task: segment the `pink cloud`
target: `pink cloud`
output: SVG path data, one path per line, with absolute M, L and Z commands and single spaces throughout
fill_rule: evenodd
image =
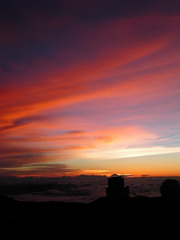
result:
M 165 117 L 170 118 L 167 114 L 168 109 L 176 109 L 179 104 L 175 101 L 170 101 L 179 95 L 179 53 L 176 48 L 178 40 L 180 18 L 176 15 L 168 14 L 142 15 L 134 17 L 124 17 L 99 21 L 98 23 L 79 22 L 75 16 L 76 22 L 72 24 L 72 18 L 54 16 L 50 23 L 47 19 L 44 25 L 40 20 L 37 25 L 33 24 L 38 20 L 45 18 L 46 12 L 39 16 L 36 14 L 31 17 L 31 12 L 28 8 L 24 14 L 28 14 L 28 20 L 32 19 L 32 24 L 35 28 L 31 29 L 35 38 L 42 40 L 45 34 L 45 25 L 49 34 L 43 41 L 50 40 L 56 30 L 67 26 L 67 32 L 73 29 L 74 33 L 68 32 L 72 39 L 72 43 L 63 47 L 57 43 L 53 49 L 51 45 L 52 56 L 45 58 L 36 55 L 31 57 L 28 63 L 9 62 L 12 71 L 2 73 L 4 81 L 1 90 L 0 103 L 1 111 L 0 130 L 1 136 L 0 140 L 5 145 L 0 154 L 9 161 L 9 166 L 22 166 L 28 163 L 55 161 L 65 161 L 68 157 L 73 159 L 78 155 L 77 151 L 81 152 L 91 150 L 103 145 L 120 144 L 150 143 L 158 139 L 155 128 L 153 133 L 139 125 L 143 122 L 149 123 L 156 118 L 161 119 Z M 2 42 L 16 34 L 8 30 Z M 137 108 L 145 103 L 145 107 L 141 111 Z M 60 116 L 61 111 L 67 111 L 64 116 Z M 17 42 L 22 33 L 13 40 Z M 178 116 L 175 110 L 171 116 Z M 66 55 L 66 60 L 64 64 L 61 63 Z M 89 6 L 89 1 L 84 7 Z M 20 161 L 16 161 L 19 155 Z M 164 103 L 166 99 L 170 102 Z M 42 26 L 42 32 L 39 31 Z M 146 109 L 150 110 L 149 114 Z

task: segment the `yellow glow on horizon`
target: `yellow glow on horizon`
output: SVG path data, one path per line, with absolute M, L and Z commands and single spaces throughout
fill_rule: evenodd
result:
M 108 159 L 129 158 L 134 157 L 138 157 L 156 155 L 166 154 L 175 153 L 180 153 L 180 147 L 169 148 L 163 147 L 146 147 L 142 148 L 140 147 L 138 148 L 128 148 L 110 149 L 112 148 L 100 150 L 101 149 L 93 149 L 92 151 L 88 151 L 88 156 L 86 156 L 87 158 L 94 159 L 99 159 L 97 160 L 103 159 L 101 160 Z

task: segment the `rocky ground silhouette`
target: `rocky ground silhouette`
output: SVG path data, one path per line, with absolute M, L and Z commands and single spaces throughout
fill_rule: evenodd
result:
M 161 223 L 174 220 L 179 218 L 180 210 L 179 186 L 176 181 L 168 180 L 162 184 L 160 189 L 161 193 L 161 197 L 148 197 L 142 196 L 123 198 L 115 198 L 103 197 L 89 203 L 61 202 L 33 202 L 19 201 L 6 197 L 0 196 L 0 220 L 1 226 L 6 225 L 12 225 L 41 226 L 54 226 L 58 224 L 63 230 L 63 226 L 85 226 L 89 224 L 107 224 L 114 221 L 117 219 L 118 224 L 136 225 L 148 223 Z

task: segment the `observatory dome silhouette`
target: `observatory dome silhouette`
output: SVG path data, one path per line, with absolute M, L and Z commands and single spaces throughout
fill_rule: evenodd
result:
M 106 195 L 108 198 L 115 199 L 121 199 L 128 198 L 129 196 L 129 187 L 124 185 L 124 177 L 120 175 L 115 174 L 111 175 L 108 179 L 108 186 L 106 188 Z
M 180 186 L 177 180 L 173 179 L 167 179 L 161 184 L 160 188 L 160 192 L 162 197 L 165 198 L 180 198 Z

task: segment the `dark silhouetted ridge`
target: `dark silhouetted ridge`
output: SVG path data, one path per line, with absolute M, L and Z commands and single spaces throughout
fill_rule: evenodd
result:
M 176 221 L 179 217 L 180 211 L 180 201 L 179 197 L 166 197 L 163 195 L 160 197 L 147 197 L 143 196 L 135 197 L 130 197 L 128 194 L 128 189 L 124 187 L 123 183 L 119 180 L 122 185 L 119 194 L 115 183 L 112 184 L 117 194 L 115 194 L 110 191 L 107 196 L 99 198 L 89 203 L 67 202 L 30 202 L 18 201 L 4 197 L 0 197 L 0 222 L 2 227 L 4 224 L 10 226 L 31 226 L 33 229 L 40 226 L 44 229 L 45 227 L 53 229 L 55 226 L 61 229 L 61 233 L 66 233 L 74 229 L 80 231 L 84 229 L 88 231 L 97 228 L 101 228 L 108 229 L 110 225 L 117 229 L 121 228 L 121 231 L 126 228 L 132 229 L 139 228 L 143 229 L 156 228 L 160 228 L 160 223 L 163 227 L 173 223 L 176 227 Z

